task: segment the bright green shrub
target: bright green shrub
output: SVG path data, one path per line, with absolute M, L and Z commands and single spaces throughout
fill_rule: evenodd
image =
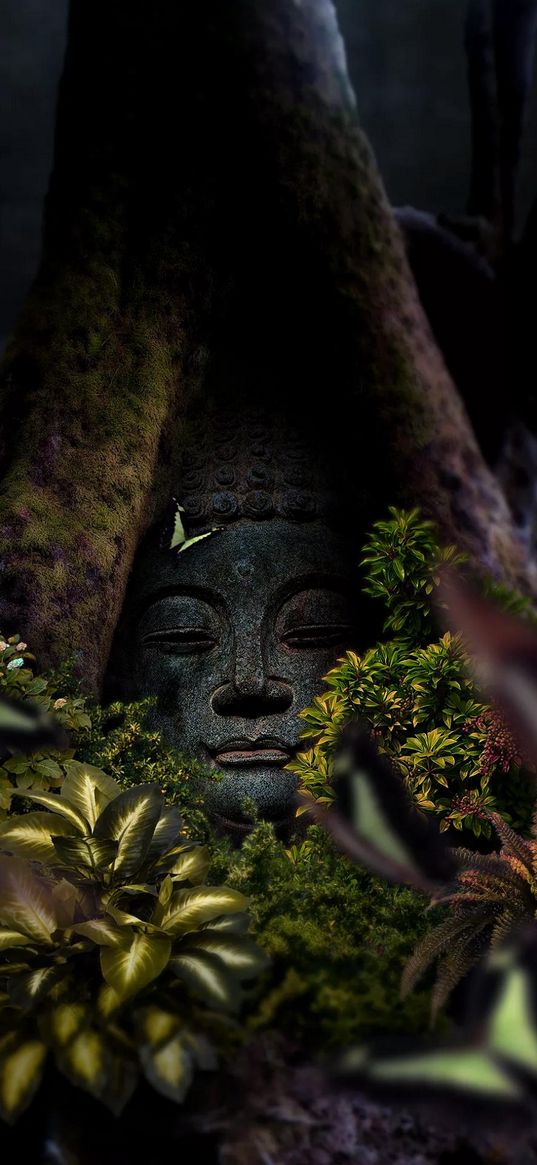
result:
M 441 830 L 450 826 L 490 837 L 491 829 L 485 810 L 497 810 L 510 823 L 527 830 L 532 816 L 531 790 L 521 774 L 521 761 L 512 738 L 498 713 L 484 705 L 472 680 L 460 642 L 449 633 L 434 638 L 434 604 L 439 568 L 446 563 L 456 567 L 463 559 L 452 549 L 439 547 L 432 524 L 423 520 L 417 511 L 403 512 L 392 509 L 390 519 L 376 524 L 364 547 L 365 594 L 382 601 L 386 611 L 384 630 L 395 635 L 359 655 L 350 650 L 325 679 L 329 689 L 301 714 L 306 726 L 302 735 L 311 744 L 289 767 L 299 776 L 302 789 L 326 803 L 331 801 L 332 754 L 342 723 L 358 714 L 367 722 L 379 747 L 394 759 L 419 807 L 439 816 Z M 529 603 L 493 583 L 486 589 L 508 608 L 530 616 Z
M 427 1028 L 430 999 L 429 991 L 416 992 L 401 1004 L 400 981 L 406 959 L 427 928 L 423 899 L 412 891 L 390 885 L 351 864 L 336 851 L 327 835 L 318 826 L 309 829 L 307 840 L 286 850 L 268 823 L 259 823 L 237 851 L 224 841 L 213 847 L 211 877 L 227 883 L 249 898 L 252 934 L 271 959 L 271 974 L 264 993 L 249 1021 L 251 1029 L 275 1028 L 318 1050 L 337 1047 L 368 1033 L 383 1030 L 414 1032 Z

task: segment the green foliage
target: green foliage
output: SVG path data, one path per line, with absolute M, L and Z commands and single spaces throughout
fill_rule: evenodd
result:
M 435 590 L 440 566 L 462 562 L 452 548 L 440 549 L 431 524 L 420 519 L 418 511 L 402 512 L 392 509 L 390 519 L 376 524 L 364 548 L 365 593 L 383 601 L 387 613 L 383 629 L 397 635 L 359 654 L 350 650 L 326 677 L 327 689 L 301 714 L 306 726 L 302 734 L 309 746 L 288 766 L 298 775 L 302 790 L 323 803 L 330 803 L 334 750 L 342 726 L 350 717 L 363 717 L 379 747 L 394 760 L 418 806 L 439 816 L 441 829 L 471 830 L 475 836 L 492 836 L 488 812 L 492 808 L 518 828 L 529 828 L 533 797 L 521 771 L 521 758 L 500 714 L 485 706 L 470 676 L 460 640 L 448 633 L 433 639 Z M 486 589 L 512 610 L 531 616 L 527 601 L 492 583 Z
M 145 780 L 155 781 L 168 798 L 180 807 L 186 833 L 206 840 L 211 851 L 211 880 L 222 880 L 245 894 L 250 900 L 252 933 L 273 962 L 262 999 L 249 1022 L 256 1029 L 275 1027 L 319 1046 L 334 1047 L 360 1030 L 380 1029 L 384 1023 L 403 1030 L 416 1030 L 425 1025 L 429 1006 L 429 993 L 424 991 L 401 1006 L 399 999 L 399 981 L 405 960 L 425 926 L 421 899 L 409 891 L 389 888 L 340 857 L 320 829 L 310 829 L 307 839 L 288 848 L 275 839 L 271 825 L 259 823 L 237 852 L 228 839 L 215 836 L 202 810 L 196 783 L 197 775 L 207 775 L 196 763 L 167 749 L 157 733 L 149 730 L 145 723 L 149 701 L 136 705 L 92 709 L 92 728 L 77 755 L 111 774 L 123 788 L 135 787 Z M 356 965 L 361 967 L 358 992 L 356 985 Z
M 84 698 L 72 692 L 65 694 L 61 684 L 62 676 L 36 676 L 32 667 L 34 657 L 16 634 L 6 641 L 0 634 L 0 696 L 32 705 L 43 713 L 52 715 L 56 723 L 76 741 L 80 741 L 92 725 Z M 73 758 L 74 750 L 55 747 L 53 743 L 27 755 L 5 747 L 0 747 L 0 821 L 4 820 L 11 808 L 12 797 L 16 792 L 45 791 L 59 787 L 64 780 L 66 762 Z
M 403 887 L 392 887 L 342 858 L 322 829 L 311 827 L 305 840 L 285 849 L 268 823 L 259 823 L 238 851 L 221 841 L 212 853 L 212 873 L 249 897 L 253 935 L 271 958 L 271 974 L 257 1008 L 250 1014 L 249 1025 L 254 1030 L 276 1028 L 318 1050 L 344 1046 L 351 1040 L 385 1029 L 408 1032 L 423 1030 L 427 1023 L 430 995 L 425 989 L 400 1003 L 400 978 L 407 958 L 426 925 L 422 897 Z
M 78 758 L 106 771 L 124 788 L 134 787 L 146 781 L 155 782 L 168 799 L 180 805 L 184 832 L 189 836 L 206 839 L 210 832 L 203 808 L 203 800 L 200 790 L 202 777 L 205 782 L 212 773 L 207 768 L 191 758 L 187 758 L 166 746 L 159 733 L 148 728 L 147 717 L 152 705 L 152 699 L 128 705 L 116 702 L 105 708 L 98 706 L 91 709 L 92 727 L 81 742 L 77 752 Z
M 108 776 L 91 766 L 70 760 L 60 793 L 31 793 L 40 811 L 12 817 L 0 827 L 0 1116 L 11 1122 L 27 1107 L 39 1084 L 49 1052 L 64 1075 L 119 1113 L 132 1094 L 141 1073 L 162 1094 L 180 1103 L 188 1090 L 195 1069 L 214 1065 L 214 1054 L 207 1036 L 214 1013 L 236 1014 L 243 999 L 242 982 L 258 975 L 267 962 L 247 933 L 246 898 L 236 888 L 204 885 L 209 862 L 207 851 L 183 838 L 179 810 L 166 804 L 156 785 L 146 784 L 124 791 Z
M 434 524 L 421 518 L 419 510 L 403 511 L 391 506 L 389 519 L 376 523 L 364 546 L 362 563 L 367 569 L 364 593 L 383 601 L 387 612 L 383 629 L 415 641 L 425 641 L 434 629 L 431 607 L 431 598 L 438 581 L 438 572 L 442 566 L 455 566 L 464 564 L 465 558 L 452 547 L 442 548 L 438 545 Z

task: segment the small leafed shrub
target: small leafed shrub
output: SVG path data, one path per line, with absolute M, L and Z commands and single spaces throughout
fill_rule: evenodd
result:
M 155 783 L 123 791 L 113 779 L 91 766 L 70 760 L 60 793 L 30 792 L 39 810 L 11 818 L 0 826 L 0 1116 L 11 1122 L 26 1108 L 39 1085 L 48 1056 L 53 1056 L 61 1073 L 119 1113 L 143 1076 L 162 1094 L 180 1103 L 188 1090 L 195 1069 L 215 1066 L 210 1031 L 221 1015 L 234 1016 L 242 1003 L 243 981 L 254 978 L 267 962 L 248 934 L 247 900 L 236 888 L 204 885 L 209 862 L 207 851 L 182 837 L 179 809 L 166 804 Z
M 52 715 L 59 728 L 68 733 L 71 743 L 79 743 L 92 725 L 84 698 L 78 694 L 63 694 L 62 677 L 35 675 L 32 665 L 36 660 L 17 634 L 6 641 L 0 634 L 0 697 L 31 704 L 42 712 Z M 14 794 L 37 790 L 45 791 L 60 787 L 65 777 L 65 763 L 75 756 L 75 748 L 59 748 L 52 744 L 24 754 L 0 745 L 0 821 L 4 820 L 11 808 Z
M 415 991 L 402 1003 L 400 999 L 400 980 L 406 961 L 429 925 L 422 896 L 405 887 L 392 886 L 345 859 L 320 827 L 310 827 L 306 840 L 287 849 L 275 838 L 271 824 L 260 821 L 238 851 L 220 841 L 211 848 L 212 875 L 247 895 L 250 905 L 252 933 L 271 960 L 270 973 L 264 980 L 263 992 L 245 1019 L 253 1031 L 276 1029 L 317 1053 L 323 1050 L 333 1050 L 368 1034 L 385 1030 L 413 1033 L 427 1029 L 430 1006 L 429 989 Z
M 511 824 L 526 830 L 531 820 L 532 798 L 517 746 L 500 713 L 487 706 L 474 685 L 460 641 L 448 632 L 439 637 L 434 632 L 434 601 L 441 566 L 460 564 L 464 560 L 451 548 L 440 548 L 432 524 L 423 520 L 418 511 L 404 512 L 392 509 L 390 519 L 376 524 L 364 548 L 365 594 L 382 601 L 387 611 L 383 630 L 394 637 L 359 654 L 350 650 L 326 677 L 327 688 L 302 715 L 305 725 L 302 735 L 309 745 L 288 767 L 298 775 L 302 790 L 323 804 L 332 803 L 333 753 L 343 724 L 357 715 L 367 724 L 378 747 L 393 759 L 417 805 L 440 818 L 440 828 L 468 829 L 475 835 L 492 836 L 488 811 L 497 811 Z M 488 592 L 510 610 L 531 617 L 528 603 L 500 586 L 489 583 Z

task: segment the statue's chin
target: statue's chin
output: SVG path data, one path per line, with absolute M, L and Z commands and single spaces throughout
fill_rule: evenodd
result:
M 251 828 L 254 812 L 248 812 L 248 805 L 255 806 L 255 812 L 259 818 L 273 822 L 276 827 L 287 827 L 295 820 L 296 806 L 296 776 L 279 768 L 242 767 L 235 769 L 228 766 L 219 778 L 208 783 L 204 790 L 206 808 L 210 815 L 217 819 L 223 827 L 248 832 Z

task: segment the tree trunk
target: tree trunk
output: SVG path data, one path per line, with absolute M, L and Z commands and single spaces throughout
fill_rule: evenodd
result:
M 417 502 L 439 522 L 443 538 L 457 541 L 482 568 L 528 587 L 531 574 L 500 489 L 484 463 L 465 412 L 430 334 L 373 158 L 359 128 L 333 5 L 327 0 L 87 0 L 73 0 L 68 51 L 60 98 L 55 166 L 47 204 L 42 266 L 5 361 L 3 380 L 3 486 L 0 496 L 1 630 L 20 629 L 47 663 L 74 653 L 88 685 L 98 689 L 138 539 L 169 496 L 185 410 L 218 350 L 258 393 L 283 367 L 295 386 L 296 400 L 323 425 L 336 416 L 342 456 L 353 457 L 372 519 L 390 502 Z

